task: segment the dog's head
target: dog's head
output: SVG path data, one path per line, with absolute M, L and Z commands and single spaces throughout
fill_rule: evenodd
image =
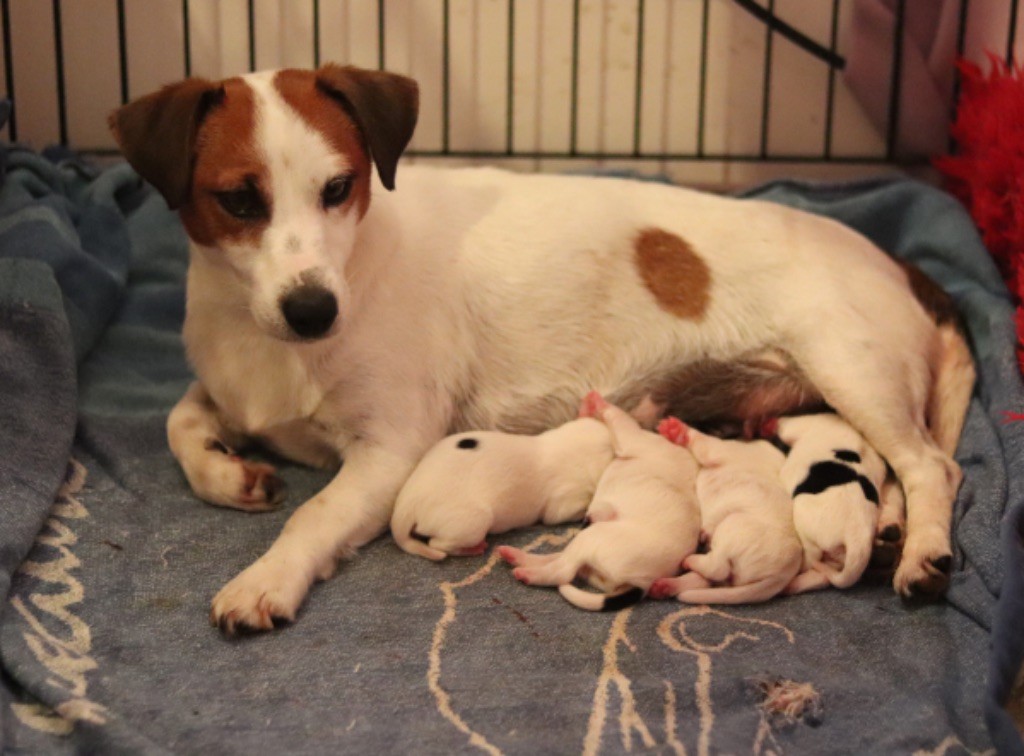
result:
M 316 340 L 335 333 L 349 300 L 345 271 L 355 245 L 357 229 L 371 202 L 372 164 L 385 188 L 393 190 L 398 159 L 412 137 L 419 105 L 416 82 L 398 75 L 328 64 L 315 71 L 289 70 L 259 73 L 217 82 L 191 78 L 124 105 L 110 116 L 110 126 L 127 160 L 179 213 L 194 246 L 213 264 L 230 270 L 254 319 L 265 332 L 284 340 Z

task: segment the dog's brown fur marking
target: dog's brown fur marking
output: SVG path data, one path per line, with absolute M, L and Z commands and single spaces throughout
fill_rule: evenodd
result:
M 708 266 L 685 240 L 678 236 L 658 228 L 649 228 L 641 230 L 634 241 L 636 266 L 643 282 L 663 309 L 681 318 L 700 320 L 706 312 L 710 298 L 711 275 Z
M 904 261 L 897 261 L 906 274 L 911 289 L 916 299 L 929 314 L 937 325 L 953 324 L 959 331 L 963 332 L 961 317 L 951 296 L 930 277 L 914 264 Z
M 323 136 L 333 149 L 348 158 L 354 178 L 351 192 L 345 206 L 356 207 L 361 218 L 369 208 L 371 169 L 368 151 L 359 128 L 341 107 L 332 102 L 318 87 L 315 74 L 309 71 L 293 70 L 281 70 L 274 76 L 274 86 L 288 105 L 294 109 L 307 124 Z
M 188 198 L 181 208 L 181 219 L 191 239 L 205 246 L 217 246 L 223 241 L 257 243 L 268 224 L 272 205 L 267 168 L 255 144 L 256 108 L 253 90 L 241 78 L 231 78 L 222 83 L 224 93 L 222 104 L 211 109 L 204 119 L 196 139 L 191 190 Z M 267 210 L 266 217 L 256 220 L 241 220 L 227 214 L 216 199 L 215 193 L 239 188 L 248 182 L 259 188 Z

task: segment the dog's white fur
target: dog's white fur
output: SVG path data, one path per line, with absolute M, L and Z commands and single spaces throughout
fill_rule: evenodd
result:
M 438 561 L 448 555 L 481 553 L 487 533 L 499 533 L 537 523 L 554 524 L 581 519 L 593 497 L 600 476 L 613 458 L 612 443 L 608 428 L 597 419 L 579 418 L 536 436 L 478 430 L 446 437 L 425 455 L 397 497 L 390 529 L 397 543 L 405 551 Z M 428 540 L 425 544 L 414 533 Z
M 608 426 L 613 440 L 614 458 L 602 474 L 585 517 L 589 523 L 560 553 L 536 554 L 507 546 L 498 547 L 500 555 L 513 566 L 515 578 L 529 585 L 557 586 L 562 596 L 577 607 L 593 611 L 619 605 L 613 600 L 630 594 L 630 601 L 639 600 L 656 579 L 677 573 L 681 561 L 696 550 L 701 526 L 695 488 L 697 466 L 691 453 L 641 426 L 635 419 L 594 393 L 588 396 L 592 414 Z M 602 592 L 592 593 L 571 584 L 579 576 Z
M 255 150 L 263 162 L 274 211 L 260 237 L 205 245 L 192 241 L 184 340 L 198 380 L 168 418 L 169 442 L 195 492 L 206 501 L 245 508 L 260 507 L 260 473 L 225 455 L 211 439 L 229 446 L 254 438 L 293 460 L 327 468 L 346 462 L 325 489 L 297 509 L 269 550 L 215 595 L 210 616 L 226 631 L 271 628 L 275 618 L 292 619 L 314 582 L 332 575 L 337 561 L 386 530 L 396 495 L 424 453 L 448 432 L 474 428 L 546 429 L 568 420 L 586 388 L 641 393 L 652 380 L 699 360 L 732 361 L 780 352 L 891 464 L 907 493 L 908 535 L 894 585 L 903 594 L 935 578 L 934 561 L 950 554 L 951 505 L 960 479 L 959 467 L 933 442 L 928 426 L 959 424 L 967 399 L 937 407 L 938 417 L 926 416 L 942 351 L 938 328 L 911 295 L 905 274 L 867 239 L 836 222 L 768 202 L 732 199 L 653 183 L 578 176 L 522 175 L 494 169 L 401 168 L 396 192 L 385 192 L 376 178 L 367 214 L 321 207 L 319 188 L 352 163 L 275 92 L 272 73 L 243 76 L 256 102 Z M 699 317 L 681 318 L 662 308 L 637 274 L 634 245 L 639 229 L 658 228 L 684 239 L 710 269 L 709 304 Z M 303 273 L 313 273 L 336 297 L 341 313 L 326 338 L 304 343 L 291 336 L 277 304 Z
M 686 603 L 728 604 L 764 602 L 782 592 L 800 570 L 803 551 L 793 524 L 792 501 L 779 476 L 786 458 L 784 454 L 770 443 L 762 440 L 748 442 L 718 439 L 684 426 L 677 421 L 677 428 L 665 423 L 661 429 L 689 448 L 701 467 L 697 477 L 697 492 L 700 509 L 702 534 L 708 545 L 708 553 L 688 556 L 681 566 L 689 572 L 679 577 L 659 580 L 651 587 L 651 595 L 660 598 L 673 596 Z
M 835 414 L 822 414 L 779 418 L 777 428 L 778 438 L 791 447 L 780 473 L 782 482 L 793 497 L 793 520 L 804 551 L 801 573 L 787 588 L 787 592 L 796 593 L 828 587 L 848 588 L 857 582 L 869 564 L 879 515 L 880 501 L 869 501 L 859 481 L 832 486 L 818 493 L 797 493 L 798 488 L 807 480 L 813 466 L 818 463 L 841 464 L 863 477 L 873 486 L 876 496 L 881 495 L 886 474 L 885 464 L 858 432 Z M 855 454 L 857 458 L 841 459 L 835 452 Z

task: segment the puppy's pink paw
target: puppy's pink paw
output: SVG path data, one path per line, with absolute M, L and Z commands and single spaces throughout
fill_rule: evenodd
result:
M 594 390 L 586 395 L 581 403 L 578 416 L 581 418 L 595 418 L 599 416 L 609 404 L 598 391 Z
M 692 571 L 694 568 L 693 555 L 685 557 L 681 564 L 681 568 L 685 571 Z
M 686 447 L 689 443 L 689 430 L 687 425 L 677 417 L 670 416 L 663 419 L 658 425 L 657 429 L 659 434 L 674 444 Z
M 477 556 L 485 553 L 488 547 L 487 541 L 484 540 L 474 546 L 456 550 L 453 554 L 457 556 Z
M 514 547 L 505 545 L 497 546 L 497 552 L 502 559 L 507 563 L 513 566 L 518 565 L 522 551 Z
M 770 417 L 762 419 L 758 428 L 758 438 L 768 439 L 773 438 L 778 434 L 779 417 Z
M 672 597 L 676 595 L 675 581 L 670 578 L 657 578 L 651 585 L 648 591 L 648 596 L 653 599 L 664 599 Z
M 530 582 L 527 570 L 523 568 L 519 567 L 513 570 L 513 577 L 525 585 L 530 585 Z

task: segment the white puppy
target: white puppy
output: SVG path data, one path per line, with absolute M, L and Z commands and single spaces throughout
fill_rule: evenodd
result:
M 613 458 L 611 438 L 607 426 L 593 418 L 583 417 L 536 436 L 477 430 L 447 437 L 427 453 L 398 495 L 391 525 L 392 534 L 399 546 L 408 552 L 439 561 L 448 554 L 469 555 L 482 553 L 486 548 L 485 536 L 537 523 L 554 524 L 580 519 L 591 501 L 600 476 Z
M 767 441 L 727 441 L 708 436 L 686 426 L 674 417 L 663 422 L 659 430 L 670 439 L 688 447 L 701 467 L 697 480 L 703 534 L 709 541 L 709 553 L 691 555 L 682 563 L 688 573 L 676 578 L 658 580 L 651 586 L 650 595 L 656 598 L 675 596 L 686 603 L 713 603 L 732 604 L 764 601 L 780 593 L 798 573 L 801 565 L 801 546 L 793 527 L 791 499 L 778 478 L 786 456 Z
M 885 464 L 859 433 L 836 414 L 825 414 L 779 418 L 776 432 L 780 440 L 791 447 L 780 474 L 781 480 L 793 497 L 793 517 L 796 530 L 804 549 L 802 571 L 787 588 L 787 592 L 796 593 L 833 586 L 840 588 L 850 587 L 860 578 L 870 561 L 879 513 L 879 496 L 886 473 Z
M 586 610 L 618 609 L 640 600 L 656 578 L 675 574 L 681 561 L 698 547 L 700 524 L 695 492 L 696 464 L 691 453 L 656 434 L 643 430 L 634 419 L 593 392 L 586 398 L 594 415 L 608 425 L 612 435 L 615 457 L 601 477 L 587 515 L 590 525 L 576 536 L 563 551 L 551 554 L 532 554 L 506 545 L 498 548 L 503 559 L 515 566 L 514 577 L 528 585 L 557 585 L 563 598 Z M 570 584 L 579 576 L 603 592 L 594 594 Z

